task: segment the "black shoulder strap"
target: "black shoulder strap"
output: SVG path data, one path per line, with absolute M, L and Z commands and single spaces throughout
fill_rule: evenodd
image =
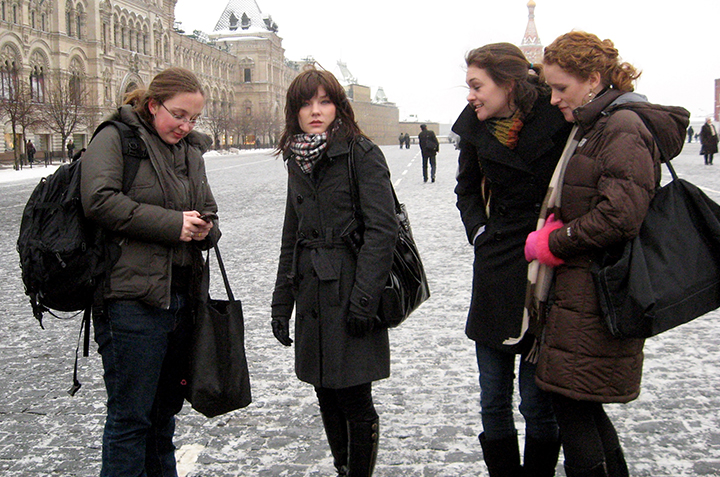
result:
M 141 160 L 149 158 L 146 146 L 136 130 L 123 122 L 115 120 L 107 120 L 100 124 L 96 129 L 90 141 L 105 127 L 111 125 L 117 128 L 120 133 L 122 149 L 122 154 L 124 159 L 123 180 L 122 192 L 127 193 L 130 189 L 139 169 Z

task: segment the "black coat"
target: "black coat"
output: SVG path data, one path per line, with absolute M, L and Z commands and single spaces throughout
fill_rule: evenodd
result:
M 382 152 L 367 139 L 360 139 L 354 150 L 359 189 L 359 198 L 365 224 L 364 243 L 356 259 L 340 238 L 341 232 L 351 221 L 353 215 L 347 164 L 348 144 L 344 141 L 332 142 L 311 175 L 303 173 L 292 156 L 287 158 L 288 192 L 280 258 L 272 305 L 272 316 L 290 317 L 295 306 L 295 367 L 298 378 L 315 386 L 331 388 L 344 388 L 388 377 L 390 365 L 388 333 L 386 329 L 376 330 L 360 338 L 350 336 L 345 327 L 349 311 L 361 316 L 375 317 L 381 292 L 387 281 L 398 229 L 389 170 Z
M 571 127 L 556 107 L 550 105 L 548 96 L 540 96 L 519 133 L 519 142 L 514 150 L 501 144 L 477 118 L 473 108 L 467 106 L 451 129 L 461 137 L 456 193 L 458 206 L 471 245 L 478 230 L 485 225 L 485 231 L 474 241 L 475 253 L 472 298 L 466 326 L 466 333 L 469 338 L 492 348 L 518 352 L 519 348 L 502 344 L 508 339 L 520 336 L 527 281 L 528 264 L 524 257 L 524 246 L 527 235 L 534 230 L 547 187 L 566 142 Z M 483 189 L 485 197 L 489 197 L 489 210 L 483 195 Z
M 706 123 L 702 126 L 700 134 L 701 150 L 700 155 L 710 154 L 714 154 L 718 153 L 718 137 L 717 133 L 713 135 L 713 128 L 710 124 Z

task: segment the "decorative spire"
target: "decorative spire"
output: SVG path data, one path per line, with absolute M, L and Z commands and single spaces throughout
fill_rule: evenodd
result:
M 543 51 L 543 47 L 538 35 L 535 23 L 535 15 L 534 13 L 536 5 L 535 0 L 529 0 L 527 5 L 528 9 L 528 22 L 524 36 L 522 40 L 520 48 L 530 63 L 539 63 L 542 61 Z

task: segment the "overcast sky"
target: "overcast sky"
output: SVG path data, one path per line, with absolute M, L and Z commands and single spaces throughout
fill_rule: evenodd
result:
M 358 2 L 331 0 L 256 0 L 260 10 L 277 23 L 287 58 L 295 61 L 311 55 L 325 68 L 335 72 L 338 59 L 344 61 L 360 84 L 371 87 L 373 96 L 380 85 L 389 99 L 399 107 L 401 120 L 413 114 L 421 120 L 452 123 L 466 103 L 464 56 L 470 49 L 494 42 L 511 42 L 519 45 L 524 35 L 528 17 L 527 0 L 445 0 L 429 1 L 365 0 Z M 573 29 L 585 30 L 613 40 L 622 58 L 644 71 L 635 90 L 646 95 L 651 102 L 685 106 L 696 120 L 713 113 L 715 78 L 720 78 L 720 0 L 688 0 L 684 2 L 637 0 L 536 0 L 535 21 L 540 39 L 545 46 L 558 36 Z M 196 29 L 211 33 L 229 0 L 177 0 L 176 19 L 188 33 Z

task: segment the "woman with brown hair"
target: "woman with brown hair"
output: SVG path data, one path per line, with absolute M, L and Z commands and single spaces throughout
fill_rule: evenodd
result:
M 468 95 L 468 104 L 453 126 L 453 131 L 460 136 L 459 166 L 456 186 L 457 204 L 470 244 L 474 246 L 475 255 L 472 294 L 466 327 L 466 335 L 475 342 L 481 392 L 481 411 L 483 431 L 479 438 L 491 477 L 536 476 L 554 476 L 560 446 L 558 432 L 549 397 L 535 386 L 535 364 L 531 353 L 538 331 L 536 324 L 529 322 L 524 312 L 528 265 L 523 256 L 524 237 L 534 229 L 547 186 L 571 128 L 550 104 L 549 90 L 541 81 L 542 66 L 530 64 L 518 47 L 508 43 L 495 43 L 472 50 L 466 55 Z M 513 393 L 516 368 L 519 376 L 520 402 L 519 409 L 526 422 L 524 462 L 521 468 L 518 439 L 513 414 Z
M 564 170 L 554 185 L 562 198 L 549 213 L 548 220 L 526 239 L 526 257 L 554 269 L 554 285 L 548 295 L 552 300 L 543 335 L 536 378 L 539 387 L 551 394 L 564 450 L 566 476 L 571 477 L 625 477 L 628 471 L 616 430 L 603 408 L 603 403 L 626 403 L 638 397 L 640 390 L 644 339 L 620 339 L 611 335 L 604 321 L 591 271 L 609 254 L 613 255 L 638 233 L 660 179 L 660 150 L 680 152 L 688 120 L 678 110 L 648 103 L 645 97 L 634 92 L 633 82 L 641 75 L 631 64 L 621 61 L 613 42 L 585 32 L 573 31 L 559 37 L 544 50 L 545 78 L 552 91 L 552 104 L 558 107 L 567 121 L 576 124 L 575 149 L 564 155 L 558 167 Z
M 103 363 L 108 409 L 103 438 L 101 476 L 177 476 L 173 440 L 176 415 L 183 407 L 184 393 L 182 385 L 192 328 L 192 302 L 199 292 L 196 278 L 202 269 L 202 250 L 210 247 L 209 232 L 216 241 L 220 234 L 213 222 L 201 219 L 201 213 L 216 213 L 217 206 L 207 181 L 202 154 L 210 144 L 210 137 L 192 130 L 205 104 L 204 92 L 193 72 L 177 67 L 159 72 L 147 89 L 136 89 L 128 95 L 125 102 L 110 119 L 122 122 L 135 131 L 147 150 L 148 158 L 141 161 L 131 188 L 127 193 L 122 193 L 124 162 L 121 133 L 116 127 L 104 127 L 92 140 L 81 160 L 82 175 L 81 194 L 85 215 L 103 228 L 120 256 L 111 268 L 105 289 L 103 313 L 93 317 L 95 337 Z
M 287 197 L 277 278 L 272 301 L 272 330 L 279 343 L 291 346 L 289 321 L 295 311 L 295 370 L 299 379 L 314 386 L 323 422 L 338 475 L 368 477 L 372 475 L 378 448 L 379 418 L 373 404 L 372 382 L 389 376 L 390 366 L 388 331 L 375 325 L 380 296 L 389 275 L 398 230 L 389 170 L 382 152 L 360 131 L 344 89 L 330 72 L 310 67 L 301 72 L 287 89 L 286 124 L 277 150 L 286 162 L 288 173 Z M 363 231 L 358 229 L 352 203 L 348 165 L 348 154 L 354 154 Z M 362 244 L 356 254 L 342 237 L 355 231 L 362 235 Z

